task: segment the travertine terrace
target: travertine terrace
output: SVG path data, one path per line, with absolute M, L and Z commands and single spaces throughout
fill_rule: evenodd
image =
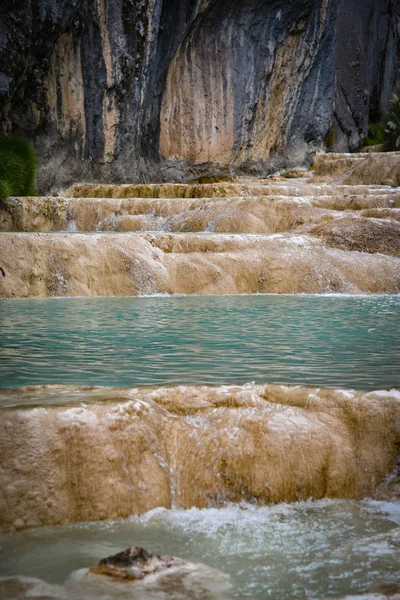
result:
M 382 175 L 387 160 L 391 166 L 388 177 L 396 177 L 400 155 L 320 155 L 312 172 L 288 172 L 266 180 L 243 179 L 210 183 L 108 186 L 92 184 L 73 185 L 63 196 L 47 198 L 11 198 L 1 206 L 1 295 L 8 297 L 26 297 L 164 294 L 303 293 L 399 293 L 400 284 L 400 190 Z M 88 390 L 84 393 L 88 406 L 13 407 L 14 391 L 4 395 L 0 437 L 2 464 L 1 528 L 11 530 L 40 525 L 119 517 L 161 506 L 204 507 L 212 503 L 254 498 L 262 502 L 292 501 L 306 498 L 337 497 L 357 498 L 375 493 L 395 464 L 399 413 L 398 392 L 361 393 L 252 385 L 232 388 L 188 387 L 134 390 Z
M 81 388 L 85 404 L 46 404 L 47 387 L 39 390 L 44 406 L 22 406 L 29 389 L 3 392 L 0 431 L 1 479 L 0 530 L 13 531 L 43 525 L 122 517 L 160 507 L 218 506 L 229 501 L 288 502 L 310 498 L 357 498 L 386 493 L 386 476 L 395 468 L 398 445 L 399 391 L 361 392 L 251 384 L 243 386 L 191 386 L 133 389 Z M 119 296 L 151 294 L 322 293 L 398 293 L 400 288 L 400 191 L 396 184 L 400 155 L 320 155 L 312 172 L 287 172 L 265 180 L 243 179 L 206 183 L 108 186 L 93 184 L 77 184 L 58 197 L 9 198 L 0 209 L 1 291 L 2 297 Z M 390 173 L 384 177 L 386 161 L 390 164 Z
M 347 293 L 397 293 L 400 288 L 400 192 L 398 186 L 400 154 L 319 155 L 312 172 L 289 172 L 265 180 L 241 179 L 202 184 L 107 185 L 87 184 L 75 185 L 59 197 L 11 198 L 0 207 L 0 239 L 2 276 L 0 280 L 0 294 L 4 297 L 28 297 L 105 295 L 114 296 L 151 294 L 314 293 L 338 292 Z
M 7 531 L 42 525 L 125 517 L 150 510 L 158 506 L 181 508 L 219 506 L 225 503 L 255 500 L 261 503 L 291 502 L 310 498 L 360 498 L 378 493 L 387 475 L 395 466 L 396 448 L 399 442 L 400 394 L 397 390 L 365 393 L 274 385 L 247 385 L 243 386 L 188 386 L 134 389 L 96 388 L 79 390 L 86 405 L 73 405 L 13 408 L 13 400 L 19 395 L 19 401 L 32 390 L 3 393 L 0 429 L 0 445 L 2 489 L 0 499 L 0 528 Z M 41 390 L 44 401 L 48 392 L 57 397 L 55 387 Z M 61 397 L 65 389 L 61 386 L 57 389 Z

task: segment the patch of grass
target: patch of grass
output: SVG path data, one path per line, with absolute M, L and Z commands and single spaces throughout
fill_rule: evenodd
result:
M 30 196 L 37 195 L 35 186 L 36 172 L 36 159 L 34 151 L 32 147 L 28 141 L 22 138 L 12 136 L 0 138 L 0 200 L 4 200 L 10 196 Z
M 381 123 L 370 123 L 368 130 L 368 135 L 363 141 L 364 146 L 373 146 L 385 143 L 386 139 L 385 136 L 384 125 Z

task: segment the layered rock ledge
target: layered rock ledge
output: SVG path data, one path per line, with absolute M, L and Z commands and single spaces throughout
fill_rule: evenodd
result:
M 311 498 L 361 498 L 383 492 L 387 475 L 395 468 L 399 442 L 400 394 L 396 390 L 367 392 L 249 384 L 244 386 L 148 388 L 134 389 L 94 388 L 85 390 L 85 401 L 78 405 L 46 405 L 44 394 L 41 407 L 11 406 L 16 399 L 21 404 L 33 389 L 9 390 L 9 408 L 2 409 L 0 424 L 0 473 L 2 484 L 0 494 L 0 529 L 6 531 L 44 525 L 124 517 L 159 507 L 199 507 L 220 506 L 227 502 L 254 501 L 260 503 L 289 502 Z
M 209 234 L 200 235 L 192 234 L 11 234 L 2 234 L 0 241 L 3 275 L 0 279 L 0 295 L 4 297 L 93 296 L 119 296 L 155 294 L 320 293 L 398 293 L 400 286 L 400 258 L 381 254 L 370 254 L 327 247 L 320 239 L 306 235 L 278 234 L 270 236 L 255 235 Z
M 400 189 L 386 184 L 398 179 L 400 154 L 389 154 L 323 155 L 317 160 L 314 172 L 289 172 L 268 180 L 245 179 L 201 184 L 106 185 L 78 184 L 69 189 L 63 197 L 35 198 L 12 198 L 0 205 L 0 297 L 93 296 L 118 296 L 152 294 L 321 293 L 400 293 Z M 348 184 L 349 177 L 356 181 Z

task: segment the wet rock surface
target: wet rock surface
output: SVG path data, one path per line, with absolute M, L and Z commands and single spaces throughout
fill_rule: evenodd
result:
M 161 507 L 202 508 L 246 500 L 258 503 L 292 502 L 311 498 L 363 498 L 378 493 L 384 496 L 386 478 L 396 467 L 399 438 L 397 423 L 400 416 L 399 391 L 362 392 L 293 386 L 247 384 L 243 386 L 181 386 L 169 388 L 105 389 L 103 400 L 99 389 L 92 402 L 89 389 L 86 401 L 79 405 L 3 409 L 0 424 L 0 446 L 2 486 L 0 500 L 0 529 L 7 531 L 45 525 L 123 517 Z
M 34 597 L 37 600 L 69 600 L 68 595 L 62 587 L 49 584 L 39 579 L 33 578 L 21 577 L 15 576 L 17 577 L 0 578 L 0 600 L 23 600 Z
M 381 185 L 395 187 L 400 186 L 400 153 L 396 152 L 391 153 L 387 152 L 376 152 L 378 153 L 340 154 L 331 153 L 317 155 L 314 165 L 314 173 L 316 177 L 323 178 L 328 181 L 338 182 L 348 185 Z
M 276 234 L 271 236 L 220 234 L 137 234 L 133 233 L 69 234 L 19 234 L 5 233 L 0 236 L 0 250 L 5 276 L 0 278 L 0 295 L 4 297 L 95 296 L 117 296 L 166 294 L 313 293 L 339 292 L 346 293 L 397 293 L 400 285 L 400 260 L 394 256 L 354 252 L 328 247 L 318 237 L 302 234 Z
M 373 253 L 381 253 L 390 255 L 400 257 L 400 222 L 389 219 L 380 219 L 360 217 L 356 218 L 346 217 L 335 219 L 328 219 L 324 222 L 308 228 L 308 234 L 322 238 L 329 247 L 336 247 L 345 250 Z
M 400 582 L 391 582 L 389 583 L 384 583 L 374 586 L 370 589 L 364 593 L 360 594 L 353 594 L 344 596 L 337 600 L 400 600 Z
M 398 293 L 400 286 L 399 212 L 400 202 L 399 188 L 381 184 L 388 176 L 396 178 L 400 162 L 399 153 L 383 155 L 320 155 L 313 170 L 299 178 L 273 177 L 267 180 L 245 178 L 216 183 L 124 185 L 76 184 L 62 197 L 27 198 L 11 198 L 0 205 L 0 245 L 2 253 L 0 297 L 90 296 L 102 295 L 121 296 L 150 294 L 325 293 Z M 364 171 L 357 175 L 355 183 L 343 183 L 356 175 L 361 168 L 366 169 L 368 185 L 364 183 Z
M 101 560 L 99 564 L 89 569 L 88 575 L 99 575 L 122 581 L 123 580 L 141 580 L 150 575 L 168 570 L 174 567 L 180 567 L 187 564 L 187 561 L 174 556 L 162 555 L 155 555 L 141 547 L 131 546 L 126 550 Z
M 223 573 L 200 563 L 196 564 L 173 556 L 155 555 L 140 547 L 132 546 L 126 550 L 101 560 L 97 566 L 88 569 L 84 568 L 74 572 L 67 579 L 63 585 L 52 585 L 39 579 L 23 577 L 0 578 L 0 600 L 24 600 L 30 598 L 41 600 L 99 600 L 99 598 L 129 600 L 228 600 L 231 587 L 229 577 Z
M 39 600 L 99 600 L 99 598 L 129 600 L 227 600 L 231 599 L 229 577 L 216 570 L 201 564 L 195 564 L 184 561 L 181 566 L 172 566 L 156 573 L 148 574 L 144 579 L 118 578 L 88 572 L 86 568 L 72 574 L 63 585 L 51 585 L 40 579 L 21 577 L 0 578 L 0 600 L 25 600 L 32 598 Z

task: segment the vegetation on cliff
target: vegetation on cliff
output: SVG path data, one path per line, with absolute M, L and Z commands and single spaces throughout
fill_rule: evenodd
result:
M 388 145 L 388 149 L 393 151 L 400 150 L 400 85 L 398 85 L 393 92 L 389 105 L 387 116 L 385 120 L 384 134 Z
M 36 195 L 35 183 L 36 173 L 36 159 L 34 151 L 32 147 L 28 141 L 22 138 L 14 137 L 4 137 L 0 139 L 0 200 L 4 200 L 10 196 L 23 196 Z
M 385 143 L 386 139 L 383 123 L 377 122 L 379 123 L 370 123 L 368 129 L 368 134 L 366 138 L 364 138 L 363 143 L 366 146 L 373 146 L 383 144 Z
M 392 94 L 386 114 L 383 117 L 380 122 L 370 123 L 368 127 L 368 135 L 364 138 L 363 142 L 365 146 L 372 146 L 385 144 L 388 151 L 396 151 L 400 150 L 400 84 L 394 90 Z

